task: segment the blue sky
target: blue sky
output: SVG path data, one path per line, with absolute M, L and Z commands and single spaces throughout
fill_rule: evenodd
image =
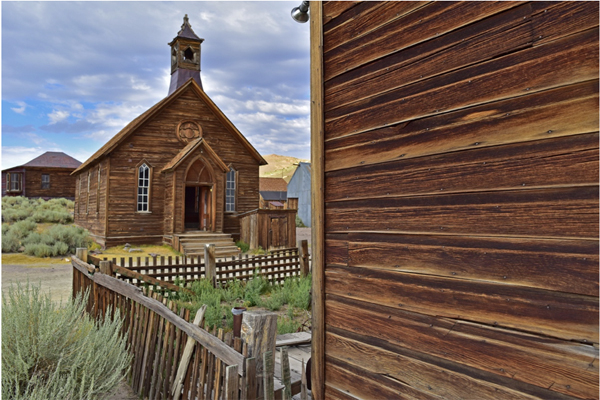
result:
M 83 162 L 130 121 L 167 95 L 170 76 L 169 42 L 176 36 L 187 13 L 194 33 L 205 39 L 201 52 L 201 76 L 205 91 L 262 155 L 279 154 L 306 159 L 310 158 L 309 85 L 309 25 L 295 22 L 289 12 L 301 1 L 261 2 L 59 2 L 2 1 L 2 169 L 20 165 L 47 151 L 63 151 Z

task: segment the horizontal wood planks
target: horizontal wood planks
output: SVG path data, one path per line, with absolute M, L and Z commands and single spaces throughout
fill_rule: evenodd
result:
M 324 115 L 324 166 L 312 165 L 324 172 L 324 298 L 315 318 L 325 318 L 323 393 L 328 398 L 508 398 L 596 398 L 598 393 L 599 197 L 598 2 L 326 2 L 322 6 L 324 104 L 314 112 Z

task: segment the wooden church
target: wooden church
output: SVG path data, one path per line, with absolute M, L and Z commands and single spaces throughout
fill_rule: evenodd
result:
M 128 124 L 77 169 L 72 173 L 77 177 L 75 219 L 76 224 L 87 229 L 98 243 L 104 246 L 112 246 L 126 243 L 151 244 L 167 243 L 185 252 L 184 243 L 194 237 L 200 241 L 208 235 L 213 243 L 219 240 L 233 245 L 232 239 L 239 237 L 240 227 L 238 215 L 259 208 L 259 166 L 268 164 L 257 151 L 208 96 L 203 90 L 200 75 L 200 53 L 203 40 L 194 33 L 186 15 L 181 29 L 171 43 L 171 81 L 168 96 Z

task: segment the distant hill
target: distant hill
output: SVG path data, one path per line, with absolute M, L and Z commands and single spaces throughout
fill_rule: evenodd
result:
M 293 157 L 270 154 L 262 157 L 268 162 L 268 165 L 259 167 L 259 177 L 276 177 L 283 178 L 287 183 L 290 180 L 299 162 L 309 162 L 309 160 L 300 159 Z

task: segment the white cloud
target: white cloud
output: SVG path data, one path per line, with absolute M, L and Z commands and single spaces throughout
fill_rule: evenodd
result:
M 64 120 L 69 117 L 70 113 L 66 111 L 54 110 L 48 115 L 48 116 L 50 120 L 50 125 L 52 125 Z
M 11 109 L 13 111 L 16 113 L 21 114 L 23 115 L 28 105 L 23 101 L 16 101 L 15 103 L 19 106 Z
M 14 146 L 6 146 L 2 145 L 2 170 L 22 165 L 41 155 L 47 151 L 62 151 L 56 147 L 36 146 L 34 147 Z

